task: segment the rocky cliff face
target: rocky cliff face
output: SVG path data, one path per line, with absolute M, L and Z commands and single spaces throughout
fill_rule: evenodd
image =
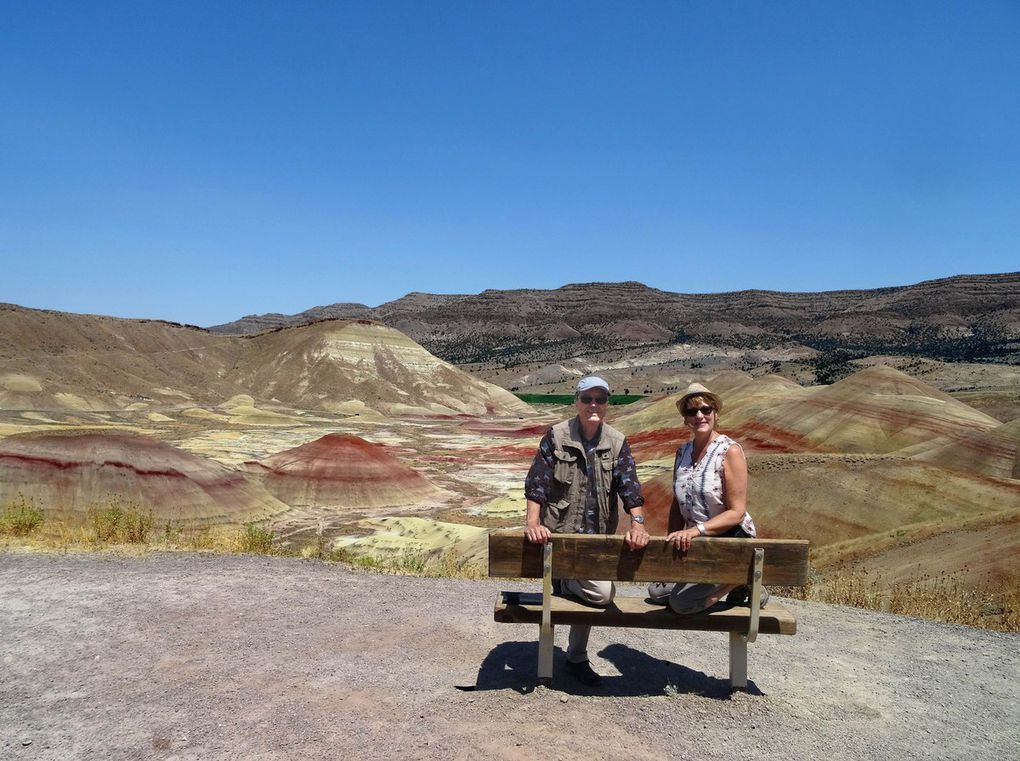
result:
M 498 360 L 511 364 L 552 361 L 588 352 L 694 342 L 741 349 L 768 348 L 790 343 L 822 351 L 843 349 L 864 354 L 905 353 L 957 361 L 1020 361 L 1020 273 L 952 277 L 895 288 L 814 293 L 786 293 L 755 290 L 715 294 L 678 294 L 650 288 L 636 282 L 575 284 L 552 290 L 488 290 L 476 295 L 434 295 L 415 293 L 372 309 L 359 305 L 336 304 L 284 318 L 279 315 L 246 318 L 210 329 L 222 333 L 254 333 L 264 329 L 269 319 L 281 324 L 304 324 L 328 314 L 340 317 L 370 317 L 405 333 L 439 357 L 461 364 Z

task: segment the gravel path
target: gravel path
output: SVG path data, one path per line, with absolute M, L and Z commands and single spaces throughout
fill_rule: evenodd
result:
M 7 759 L 210 759 L 375 758 L 386 756 L 432 759 L 609 759 L 1016 758 L 1020 747 L 1018 637 L 851 609 L 789 601 L 801 624 L 795 637 L 763 636 L 750 648 L 751 693 L 728 695 L 726 636 L 719 634 L 600 629 L 592 635 L 593 663 L 608 677 L 598 691 L 577 686 L 559 670 L 554 687 L 532 690 L 538 627 L 495 624 L 490 610 L 503 580 L 470 581 L 377 575 L 299 559 L 162 553 L 139 558 L 102 554 L 54 555 L 0 553 L 0 757 Z

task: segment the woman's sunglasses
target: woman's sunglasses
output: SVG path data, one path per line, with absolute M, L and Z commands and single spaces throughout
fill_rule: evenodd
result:
M 700 412 L 703 416 L 708 417 L 715 411 L 713 407 L 708 405 L 697 408 L 689 409 L 684 409 L 682 413 L 684 417 L 694 417 Z

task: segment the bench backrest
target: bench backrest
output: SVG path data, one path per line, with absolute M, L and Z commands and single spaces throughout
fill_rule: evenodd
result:
M 672 581 L 712 582 L 720 584 L 748 584 L 755 548 L 764 549 L 763 583 L 778 586 L 803 586 L 808 580 L 808 540 L 709 538 L 694 538 L 687 553 L 679 552 L 663 538 L 653 538 L 643 550 L 631 551 L 621 536 L 558 534 L 552 537 L 552 575 L 557 578 L 582 578 L 641 582 Z M 529 542 L 520 531 L 492 533 L 489 537 L 489 575 L 493 577 L 538 578 L 543 576 L 543 546 Z

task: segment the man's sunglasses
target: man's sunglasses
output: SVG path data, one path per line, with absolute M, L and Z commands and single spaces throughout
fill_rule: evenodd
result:
M 579 398 L 583 404 L 591 404 L 604 405 L 608 403 L 608 396 L 603 396 L 581 395 Z
M 682 413 L 684 417 L 693 417 L 700 412 L 703 416 L 707 417 L 715 411 L 713 407 L 708 405 L 697 408 L 690 408 L 684 409 Z

